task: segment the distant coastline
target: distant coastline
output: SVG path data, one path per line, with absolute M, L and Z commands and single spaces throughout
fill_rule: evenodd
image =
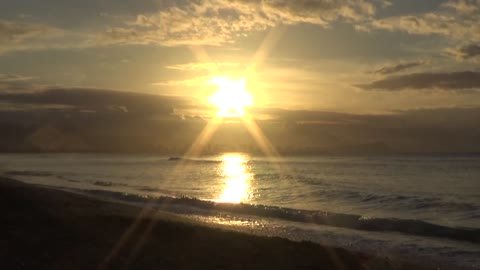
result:
M 300 150 L 296 151 L 291 151 L 285 152 L 279 151 L 278 154 L 285 156 L 387 156 L 385 157 L 394 156 L 479 156 L 480 152 L 406 152 L 394 151 L 390 152 L 352 151 L 344 150 L 346 151 L 325 151 Z M 177 151 L 171 152 L 173 151 L 133 150 L 129 151 L 113 150 L 84 150 L 86 151 L 78 150 L 55 150 L 23 149 L 18 149 L 14 150 L 10 149 L 0 149 L 0 154 L 122 154 L 148 154 L 165 156 L 170 157 L 182 157 L 186 152 Z M 223 154 L 224 153 L 235 152 L 248 154 L 254 156 L 265 156 L 265 154 L 259 151 L 243 151 L 236 149 L 227 149 L 223 151 L 206 151 L 201 153 L 200 156 L 207 156 Z

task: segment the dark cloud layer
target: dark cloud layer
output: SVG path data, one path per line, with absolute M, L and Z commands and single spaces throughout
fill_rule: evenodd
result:
M 275 119 L 256 122 L 274 147 L 282 154 L 294 153 L 299 154 L 386 154 L 411 152 L 420 153 L 446 152 L 451 153 L 465 153 L 480 152 L 478 141 L 480 134 L 478 123 L 480 116 L 480 108 L 463 109 L 453 109 L 404 111 L 386 115 L 360 115 L 313 111 L 268 110 Z M 183 120 L 177 117 L 159 119 L 143 115 L 130 116 L 126 113 L 118 114 L 94 114 L 68 113 L 67 115 L 49 111 L 12 111 L 0 113 L 0 128 L 9 132 L 0 134 L 0 151 L 109 151 L 118 152 L 131 151 L 171 153 L 184 153 L 206 126 L 206 122 L 193 119 Z M 221 124 L 206 148 L 211 150 L 228 151 L 258 151 L 255 142 L 241 122 Z
M 349 124 L 357 122 L 362 121 L 365 117 L 361 115 L 348 113 L 342 113 L 325 111 L 305 110 L 289 110 L 277 108 L 255 108 L 250 111 L 256 114 L 267 115 L 271 117 L 275 121 L 285 121 L 286 123 L 293 122 L 310 122 L 330 124 Z
M 0 93 L 4 93 L 18 91 L 29 91 L 33 90 L 37 88 L 37 84 L 38 82 L 31 77 L 18 74 L 0 74 Z
M 0 101 L 12 104 L 67 106 L 81 110 L 102 111 L 120 111 L 132 113 L 149 114 L 169 114 L 173 113 L 175 108 L 182 107 L 187 107 L 192 105 L 192 101 L 185 98 L 161 96 L 129 92 L 123 92 L 110 90 L 92 89 L 49 89 L 41 91 L 29 93 L 8 93 L 0 94 Z
M 373 71 L 372 73 L 378 74 L 387 75 L 407 70 L 416 67 L 417 67 L 422 65 L 426 63 L 423 61 L 414 61 L 410 62 L 402 63 L 397 64 L 384 66 L 378 69 Z
M 377 90 L 396 91 L 412 89 L 417 90 L 449 90 L 453 91 L 468 90 L 475 90 L 480 89 L 480 72 L 472 71 L 463 71 L 459 72 L 428 73 L 417 73 L 395 76 L 391 76 L 381 80 L 374 81 L 370 83 L 357 85 L 357 87 L 366 90 Z
M 456 48 L 454 49 L 449 49 L 448 52 L 452 55 L 461 60 L 466 60 L 474 58 L 480 57 L 480 45 L 476 44 L 468 44 Z
M 132 151 L 174 153 L 185 151 L 206 125 L 206 121 L 199 118 L 182 118 L 172 115 L 174 108 L 183 108 L 192 106 L 192 101 L 187 98 L 169 97 L 107 90 L 89 89 L 52 89 L 39 92 L 0 94 L 0 103 L 7 103 L 19 105 L 42 105 L 44 109 L 0 110 L 0 129 L 5 132 L 0 132 L 0 151 L 110 151 L 119 152 Z M 473 152 L 480 151 L 477 141 L 480 137 L 480 108 L 425 109 L 409 111 L 398 111 L 382 115 L 341 113 L 324 111 L 290 110 L 275 108 L 257 108 L 251 113 L 271 116 L 269 120 L 257 121 L 259 126 L 273 145 L 282 153 L 312 153 L 375 154 L 405 152 Z M 216 149 L 220 151 L 256 151 L 255 142 L 241 122 L 228 122 L 219 127 L 207 149 Z

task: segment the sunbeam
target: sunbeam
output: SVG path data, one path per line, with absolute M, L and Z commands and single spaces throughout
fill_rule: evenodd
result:
M 284 26 L 278 26 L 270 29 L 270 30 L 255 53 L 250 62 L 248 67 L 244 70 L 244 77 L 249 78 L 252 73 L 254 73 L 257 68 L 264 62 L 268 55 L 278 42 L 286 30 Z
M 208 71 L 213 81 L 219 88 L 217 93 L 210 97 L 210 102 L 214 104 L 218 109 L 216 115 L 209 120 L 207 124 L 184 155 L 187 157 L 195 157 L 200 155 L 215 133 L 225 117 L 239 117 L 256 143 L 267 157 L 279 157 L 278 153 L 274 147 L 263 133 L 253 118 L 246 110 L 247 107 L 253 104 L 251 95 L 246 91 L 245 85 L 246 81 L 265 60 L 268 55 L 281 37 L 285 29 L 282 27 L 274 27 L 269 32 L 257 50 L 245 71 L 242 79 L 235 81 L 226 77 L 219 77 L 220 71 L 217 64 L 209 67 Z M 129 240 L 133 231 L 140 225 L 138 221 L 148 216 L 153 216 L 154 214 L 150 209 L 154 202 L 151 202 L 146 205 L 130 228 L 129 227 L 100 266 L 101 269 L 108 267 L 108 263 Z M 239 178 L 231 179 L 219 201 L 237 203 L 242 201 L 246 195 L 238 192 L 238 189 L 243 190 L 245 189 L 247 178 L 242 174 Z M 207 62 L 211 63 L 209 55 L 202 46 L 189 46 L 192 53 L 199 62 Z M 171 173 L 170 177 L 180 178 L 179 172 L 183 170 L 188 163 L 184 160 L 181 160 Z M 139 241 L 135 244 L 131 256 L 140 249 L 150 230 L 145 230 L 142 234 Z M 146 228 L 152 228 L 156 222 L 153 217 Z M 276 167 L 277 172 L 282 175 L 286 168 Z M 177 181 L 182 181 L 182 179 L 177 179 Z

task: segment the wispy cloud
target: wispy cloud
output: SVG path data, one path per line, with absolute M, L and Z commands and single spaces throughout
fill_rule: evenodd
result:
M 185 87 L 185 86 L 189 87 L 193 86 L 193 87 L 205 85 L 211 78 L 208 76 L 200 76 L 192 79 L 178 80 L 168 80 L 156 82 L 155 82 L 150 85 L 157 86 L 181 86 Z
M 19 22 L 3 20 L 0 20 L 0 53 L 11 50 L 15 50 L 21 48 L 25 48 L 31 46 L 35 46 L 35 41 L 41 40 L 45 40 L 50 38 L 57 37 L 63 34 L 62 30 L 54 27 L 42 24 L 36 24 Z
M 15 22 L 12 21 L 0 20 L 0 40 L 1 44 L 13 42 L 18 42 L 26 39 L 35 37 L 39 37 L 47 35 L 47 36 L 58 32 L 58 29 L 49 26 L 38 24 L 31 24 Z
M 287 25 L 305 23 L 328 27 L 331 22 L 340 20 L 354 22 L 363 20 L 374 15 L 380 1 L 362 0 L 341 0 L 337 1 L 321 0 L 282 0 L 262 1 L 240 0 L 201 0 L 178 4 L 150 15 L 144 14 L 137 15 L 135 19 L 125 22 L 123 26 L 112 27 L 103 33 L 99 38 L 99 42 L 107 44 L 158 44 L 167 46 L 204 44 L 217 45 L 233 42 L 237 37 L 278 25 Z
M 437 10 L 417 15 L 407 15 L 390 17 L 372 20 L 365 24 L 359 24 L 355 29 L 365 31 L 378 30 L 399 31 L 419 35 L 440 35 L 455 40 L 464 41 L 480 41 L 480 12 L 476 12 L 480 7 L 480 1 L 448 1 Z
M 23 104 L 34 105 L 54 106 L 61 106 L 65 108 L 72 108 L 80 110 L 103 111 L 127 112 L 131 114 L 143 114 L 147 115 L 166 114 L 172 114 L 175 108 L 187 108 L 193 105 L 193 101 L 189 98 L 185 98 L 144 94 L 129 92 L 124 92 L 102 89 L 80 88 L 57 88 L 55 89 L 45 89 L 41 91 L 17 93 L 0 93 L 0 100 L 7 104 L 19 105 Z
M 38 89 L 43 85 L 39 81 L 34 78 L 30 76 L 26 76 L 21 74 L 0 74 L 0 93 L 17 92 L 33 91 Z
M 366 84 L 355 85 L 364 90 L 381 90 L 390 91 L 413 90 L 442 90 L 457 91 L 468 90 L 468 91 L 480 89 L 480 72 L 472 71 L 464 71 L 460 72 L 427 73 L 416 73 L 396 76 L 392 76 Z
M 197 62 L 193 62 L 191 63 L 172 65 L 166 66 L 165 68 L 174 70 L 185 71 L 200 71 L 216 69 L 221 68 L 228 68 L 237 67 L 241 64 L 237 63 L 231 62 L 201 62 L 203 63 Z
M 465 45 L 459 46 L 455 48 L 451 48 L 447 49 L 447 53 L 452 56 L 453 56 L 458 60 L 468 60 L 472 59 L 476 60 L 480 60 L 480 45 L 478 44 L 467 44 Z
M 334 22 L 341 21 L 355 24 L 367 20 L 371 20 L 376 13 L 377 9 L 387 5 L 388 1 L 384 0 L 277 0 L 263 1 L 241 0 L 201 0 L 197 1 L 173 1 L 159 5 L 156 11 L 134 13 L 133 17 L 124 14 L 120 15 L 100 12 L 102 18 L 107 18 L 94 28 L 88 25 L 83 26 L 82 31 L 60 28 L 46 24 L 28 23 L 17 21 L 0 20 L 0 52 L 37 49 L 72 48 L 83 48 L 113 45 L 145 45 L 149 44 L 165 46 L 198 45 L 219 45 L 234 42 L 240 37 L 281 25 L 311 24 L 327 28 Z M 63 35 L 69 38 L 60 39 Z
M 394 64 L 386 65 L 379 68 L 373 71 L 372 72 L 372 73 L 377 74 L 387 75 L 404 71 L 423 65 L 427 62 L 424 61 L 413 61 L 409 62 L 406 62 Z
M 27 76 L 26 76 L 18 74 L 0 74 L 0 82 L 14 82 L 31 80 L 32 78 L 33 77 Z
M 450 0 L 443 4 L 443 6 L 455 9 L 457 11 L 463 13 L 472 13 L 478 11 L 480 7 L 480 1 L 476 0 Z

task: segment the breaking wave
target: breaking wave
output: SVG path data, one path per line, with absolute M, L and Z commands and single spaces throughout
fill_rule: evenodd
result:
M 143 195 L 138 195 L 126 193 L 108 191 L 92 190 L 82 191 L 102 198 L 118 200 L 123 202 L 149 204 L 160 209 L 168 211 L 181 208 L 192 213 L 206 211 L 210 212 L 238 214 L 245 215 L 279 219 L 298 222 L 331 226 L 366 231 L 375 231 L 379 232 L 386 231 L 421 236 L 443 238 L 474 243 L 480 243 L 480 229 L 475 228 L 457 227 L 450 227 L 429 223 L 421 220 L 388 218 L 377 218 L 351 214 L 344 214 L 322 211 L 308 210 L 262 205 L 221 203 L 201 200 L 190 197 L 170 197 L 164 196 L 156 198 Z

